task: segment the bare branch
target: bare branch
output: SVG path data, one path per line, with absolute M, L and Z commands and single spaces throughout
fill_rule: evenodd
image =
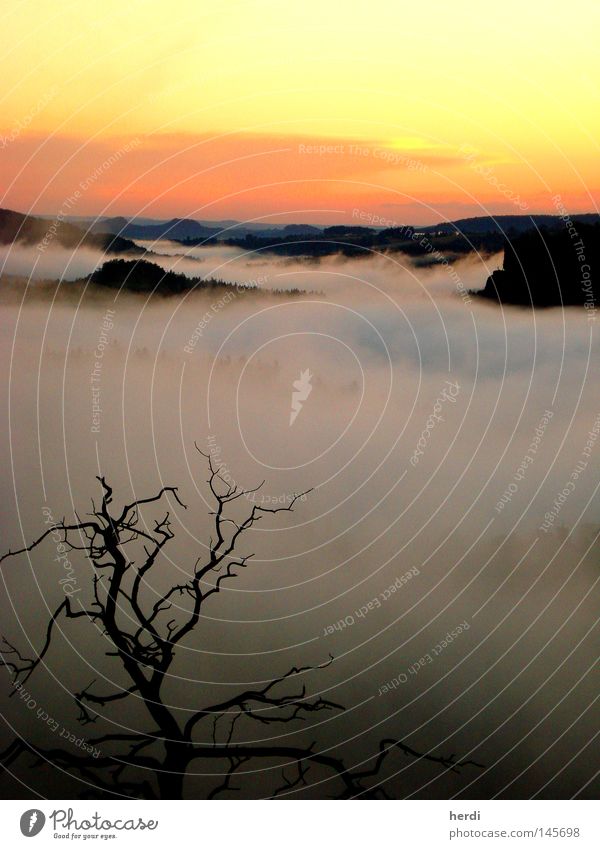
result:
M 92 603 L 75 611 L 68 596 L 58 606 L 48 621 L 41 650 L 34 658 L 26 658 L 5 638 L 0 649 L 0 664 L 10 671 L 16 692 L 42 662 L 52 647 L 55 623 L 63 613 L 66 619 L 86 618 L 108 642 L 107 658 L 117 658 L 127 676 L 128 686 L 105 693 L 94 691 L 95 680 L 74 695 L 81 725 L 94 723 L 102 717 L 93 708 L 110 707 L 133 695 L 151 719 L 153 730 L 102 734 L 88 741 L 91 747 L 125 748 L 124 753 L 73 753 L 56 748 L 41 748 L 17 739 L 0 756 L 5 767 L 29 753 L 35 765 L 47 762 L 73 772 L 102 792 L 115 797 L 128 793 L 147 798 L 181 797 L 183 777 L 193 759 L 222 760 L 228 765 L 219 784 L 211 791 L 210 798 L 241 791 L 245 765 L 252 760 L 275 762 L 282 784 L 273 791 L 275 797 L 297 792 L 308 786 L 307 776 L 311 770 L 329 773 L 332 787 L 342 799 L 382 795 L 378 780 L 370 790 L 368 780 L 377 779 L 390 752 L 397 750 L 412 758 L 426 760 L 454 773 L 466 766 L 481 767 L 477 762 L 419 752 L 400 740 L 382 740 L 369 768 L 348 770 L 340 757 L 317 750 L 316 743 L 306 746 L 235 743 L 236 730 L 247 720 L 265 725 L 308 721 L 317 713 L 344 710 L 342 705 L 316 694 L 307 694 L 307 676 L 332 664 L 333 658 L 317 666 L 295 666 L 261 687 L 249 688 L 234 696 L 194 712 L 181 727 L 176 711 L 165 701 L 161 689 L 166 676 L 170 675 L 177 645 L 194 631 L 199 621 L 203 604 L 246 569 L 254 555 L 238 553 L 242 538 L 267 515 L 293 511 L 296 502 L 311 490 L 293 496 L 288 505 L 271 507 L 254 504 L 242 511 L 243 498 L 262 488 L 246 489 L 227 483 L 210 456 L 195 447 L 207 460 L 209 472 L 207 483 L 216 507 L 211 513 L 212 532 L 206 558 L 197 559 L 188 580 L 168 586 L 148 602 L 145 597 L 146 582 L 174 535 L 169 514 L 143 525 L 140 510 L 171 496 L 181 508 L 187 509 L 174 486 L 163 487 L 156 495 L 127 502 L 116 516 L 111 513 L 114 491 L 103 476 L 99 476 L 101 503 L 86 521 L 54 523 L 29 546 L 4 555 L 0 560 L 30 552 L 57 531 L 70 550 L 82 552 L 92 566 Z M 209 744 L 191 740 L 199 722 L 208 719 Z M 144 770 L 142 781 L 130 773 Z M 153 754 L 154 747 L 164 750 L 161 756 Z M 158 793 L 147 777 L 152 774 Z

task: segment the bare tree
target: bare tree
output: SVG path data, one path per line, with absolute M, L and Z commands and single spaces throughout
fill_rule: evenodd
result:
M 45 762 L 75 773 L 94 788 L 95 795 L 125 795 L 140 798 L 182 798 L 184 778 L 194 760 L 221 763 L 220 780 L 208 797 L 241 789 L 232 783 L 240 779 L 250 761 L 280 764 L 281 784 L 269 795 L 278 796 L 308 787 L 307 775 L 311 769 L 327 779 L 327 794 L 343 798 L 363 798 L 383 793 L 379 771 L 390 752 L 398 750 L 411 757 L 425 759 L 453 771 L 474 761 L 458 762 L 454 758 L 419 752 L 398 740 L 384 739 L 364 769 L 347 768 L 343 759 L 310 745 L 236 743 L 236 726 L 241 717 L 263 724 L 294 723 L 317 713 L 343 710 L 342 706 L 320 696 L 306 696 L 305 674 L 330 664 L 331 657 L 320 667 L 295 667 L 260 688 L 249 689 L 219 703 L 205 705 L 182 720 L 163 697 L 163 684 L 172 671 L 176 649 L 192 636 L 205 604 L 246 567 L 253 556 L 235 554 L 247 531 L 268 514 L 292 511 L 301 493 L 283 507 L 264 507 L 254 503 L 241 519 L 232 519 L 230 505 L 261 489 L 244 490 L 226 482 L 209 456 L 198 450 L 208 460 L 208 484 L 216 509 L 211 513 L 213 529 L 206 556 L 197 560 L 189 579 L 147 599 L 150 575 L 173 536 L 169 511 L 149 529 L 139 512 L 170 498 L 180 507 L 187 510 L 174 486 L 163 487 L 155 496 L 135 500 L 114 512 L 113 490 L 104 477 L 98 477 L 102 495 L 99 508 L 71 523 L 56 522 L 28 547 L 5 554 L 0 561 L 32 551 L 50 535 L 59 532 L 68 551 L 83 551 L 92 566 L 91 602 L 77 606 L 66 596 L 50 617 L 41 650 L 34 658 L 24 658 L 18 649 L 4 638 L 0 662 L 11 674 L 13 687 L 21 689 L 49 653 L 58 620 L 82 619 L 96 626 L 95 637 L 101 633 L 111 646 L 106 655 L 117 660 L 129 683 L 108 693 L 94 691 L 94 682 L 73 694 L 82 726 L 97 721 L 96 709 L 136 696 L 143 707 L 147 727 L 131 733 L 109 733 L 87 739 L 87 745 L 100 751 L 93 754 L 71 752 L 62 748 L 44 748 L 16 738 L 0 756 L 0 761 L 6 769 L 18 758 L 30 756 L 33 765 Z M 210 723 L 211 743 L 199 740 L 199 730 Z M 137 557 L 141 546 L 144 555 L 139 563 L 129 555 Z M 124 747 L 115 753 L 106 754 L 109 747 Z

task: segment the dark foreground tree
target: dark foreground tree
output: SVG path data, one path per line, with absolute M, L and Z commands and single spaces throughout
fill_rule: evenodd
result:
M 209 466 L 208 484 L 216 509 L 211 515 L 214 528 L 205 557 L 197 560 L 187 580 L 157 594 L 149 582 L 154 567 L 166 569 L 162 551 L 174 537 L 168 512 L 150 529 L 139 513 L 170 498 L 185 510 L 176 487 L 164 487 L 154 496 L 135 500 L 114 511 L 112 487 L 100 476 L 101 504 L 83 520 L 54 522 L 31 546 L 4 555 L 0 561 L 34 550 L 51 534 L 60 533 L 67 551 L 82 551 L 92 566 L 91 596 L 87 606 L 66 596 L 48 621 L 42 649 L 30 660 L 5 638 L 0 655 L 1 663 L 12 675 L 13 695 L 22 688 L 50 651 L 58 620 L 82 619 L 90 623 L 92 638 L 109 642 L 106 655 L 117 660 L 129 684 L 107 693 L 94 690 L 94 681 L 74 696 L 82 726 L 97 721 L 95 709 L 134 697 L 143 705 L 146 727 L 132 733 L 110 733 L 88 738 L 86 743 L 94 753 L 76 753 L 60 748 L 44 748 L 16 738 L 0 756 L 3 767 L 7 769 L 20 757 L 29 757 L 32 765 L 47 763 L 75 774 L 95 789 L 89 795 L 127 796 L 139 798 L 183 798 L 185 776 L 194 761 L 217 764 L 218 783 L 208 797 L 244 788 L 232 785 L 257 766 L 279 764 L 280 784 L 269 796 L 293 793 L 309 785 L 308 771 L 318 771 L 320 781 L 326 780 L 324 795 L 345 798 L 365 798 L 382 795 L 380 770 L 388 754 L 396 749 L 409 756 L 434 762 L 447 771 L 476 762 L 418 752 L 397 739 L 381 740 L 377 751 L 361 769 L 347 768 L 343 759 L 312 745 L 236 742 L 236 724 L 241 717 L 267 725 L 300 721 L 315 713 L 344 710 L 341 706 L 320 696 L 307 696 L 303 675 L 320 667 L 295 667 L 258 689 L 249 689 L 219 703 L 203 705 L 182 720 L 163 695 L 163 685 L 172 671 L 177 647 L 190 642 L 204 607 L 254 556 L 235 554 L 247 531 L 268 514 L 292 511 L 300 494 L 283 507 L 266 507 L 255 504 L 240 518 L 232 518 L 230 505 L 256 493 L 228 484 L 205 453 Z M 108 755 L 109 747 L 124 747 Z M 207 723 L 211 731 L 201 733 Z

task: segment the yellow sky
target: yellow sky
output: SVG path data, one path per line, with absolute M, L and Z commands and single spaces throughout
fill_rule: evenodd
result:
M 109 152 L 134 137 L 142 143 L 118 169 L 122 198 L 109 211 L 133 213 L 144 204 L 171 214 L 186 214 L 208 203 L 229 214 L 275 214 L 287 210 L 281 189 L 258 189 L 267 182 L 341 179 L 339 190 L 313 185 L 303 201 L 329 208 L 338 194 L 344 209 L 354 200 L 384 208 L 389 191 L 401 193 L 394 202 L 433 205 L 444 218 L 447 208 L 480 204 L 494 211 L 516 212 L 516 195 L 534 211 L 551 208 L 550 196 L 558 191 L 578 209 L 591 209 L 599 199 L 600 81 L 600 4 L 593 1 L 506 0 L 494 6 L 477 2 L 354 2 L 342 0 L 220 2 L 132 0 L 128 2 L 0 1 L 3 84 L 0 94 L 0 177 L 7 192 L 1 204 L 50 210 Z M 116 171 L 82 199 L 81 214 L 100 212 L 115 184 Z M 342 153 L 321 156 L 320 165 L 297 152 L 298 144 L 330 139 L 345 147 Z M 400 161 L 390 162 L 372 152 L 380 147 L 421 159 L 430 166 L 419 173 Z M 184 191 L 169 185 L 164 159 L 169 155 L 178 179 L 189 178 Z M 352 141 L 371 147 L 361 160 L 347 151 Z M 70 163 L 56 175 L 57 143 Z M 245 189 L 242 198 L 224 200 L 232 185 Z M 39 147 L 53 133 L 54 159 Z M 467 145 L 476 151 L 475 161 L 456 153 Z M 252 153 L 254 165 L 226 162 Z M 270 150 L 292 150 L 283 163 Z M 234 132 L 236 144 L 214 138 Z M 294 210 L 304 198 L 292 189 Z M 195 177 L 211 163 L 211 176 Z

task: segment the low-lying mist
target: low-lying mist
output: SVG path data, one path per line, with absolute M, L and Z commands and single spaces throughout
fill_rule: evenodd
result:
M 206 462 L 194 445 L 211 454 L 226 479 L 245 487 L 264 486 L 237 505 L 237 518 L 255 502 L 275 507 L 308 490 L 291 512 L 264 517 L 240 552 L 256 554 L 231 587 L 216 597 L 193 640 L 178 653 L 180 679 L 167 682 L 171 701 L 185 712 L 212 693 L 227 694 L 305 664 L 334 663 L 307 676 L 307 687 L 347 706 L 346 713 L 317 717 L 297 736 L 344 752 L 350 765 L 370 756 L 384 736 L 402 739 L 416 748 L 484 764 L 455 773 L 396 755 L 385 773 L 393 796 L 594 796 L 594 765 L 587 755 L 597 728 L 597 609 L 600 431 L 598 343 L 584 310 L 508 310 L 480 303 L 468 290 L 480 289 L 501 259 L 470 257 L 452 266 L 417 267 L 401 255 L 307 262 L 241 254 L 234 248 L 191 249 L 153 243 L 161 267 L 235 283 L 252 283 L 266 292 L 260 299 L 233 288 L 169 298 L 94 292 L 62 282 L 58 293 L 34 292 L 40 278 L 82 278 L 103 260 L 91 252 L 47 250 L 35 265 L 34 249 L 12 248 L 3 253 L 4 274 L 31 276 L 33 294 L 20 303 L 24 284 L 4 285 L 0 346 L 5 359 L 3 437 L 2 550 L 21 548 L 41 532 L 46 506 L 57 519 L 85 513 L 99 493 L 95 475 L 106 475 L 119 503 L 175 484 L 188 510 L 171 503 L 174 539 L 160 568 L 165 579 L 189 571 L 207 549 L 210 503 Z M 50 541 L 23 559 L 4 561 L 4 634 L 27 652 L 43 640 L 45 621 L 61 598 L 61 566 Z M 73 731 L 78 729 L 71 693 L 91 679 L 115 674 L 91 628 L 67 624 L 59 648 L 27 685 L 35 699 Z M 19 734 L 42 740 L 49 733 L 18 700 L 4 698 L 8 719 Z M 247 725 L 247 739 L 293 738 L 293 728 Z M 17 774 L 40 793 L 52 793 L 49 769 Z M 77 589 L 88 593 L 89 565 L 72 553 Z M 268 768 L 251 782 L 250 794 L 268 796 L 273 779 Z M 121 727 L 135 727 L 135 707 L 118 712 Z M 268 294 L 288 287 L 316 293 L 296 298 Z M 201 793 L 208 779 L 191 777 L 187 794 Z

